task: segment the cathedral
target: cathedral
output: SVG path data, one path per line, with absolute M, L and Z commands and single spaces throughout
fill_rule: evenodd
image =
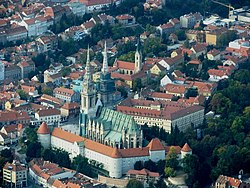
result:
M 84 137 L 103 144 L 109 146 L 123 149 L 124 148 L 133 148 L 142 147 L 142 142 L 143 136 L 141 128 L 135 121 L 132 116 L 121 113 L 113 110 L 107 107 L 111 107 L 114 102 L 113 95 L 115 91 L 115 86 L 114 81 L 111 77 L 110 73 L 108 70 L 106 43 L 103 54 L 103 66 L 100 78 L 96 86 L 93 82 L 92 75 L 90 69 L 89 49 L 88 49 L 86 66 L 85 69 L 86 71 L 84 76 L 82 92 L 81 93 L 81 111 L 79 116 L 80 132 L 80 136 Z

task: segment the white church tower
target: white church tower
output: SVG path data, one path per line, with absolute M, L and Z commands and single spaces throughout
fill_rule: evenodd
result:
M 142 56 L 140 42 L 138 39 L 137 48 L 135 54 L 135 68 L 134 72 L 137 73 L 140 71 L 141 71 L 142 67 Z
M 86 71 L 84 77 L 82 88 L 81 97 L 81 113 L 86 114 L 90 115 L 88 116 L 95 115 L 96 110 L 95 106 L 96 100 L 96 93 L 95 86 L 93 82 L 92 75 L 90 68 L 90 59 L 89 52 L 89 48 L 88 46 L 87 56 L 87 60 L 85 69 Z
M 4 80 L 5 76 L 4 77 L 5 72 L 5 68 L 4 64 L 0 59 L 0 81 Z

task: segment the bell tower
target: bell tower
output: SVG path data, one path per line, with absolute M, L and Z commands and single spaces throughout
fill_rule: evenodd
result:
M 81 97 L 81 113 L 86 114 L 90 116 L 95 115 L 96 107 L 95 109 L 96 97 L 96 93 L 95 86 L 93 82 L 92 74 L 90 68 L 90 59 L 89 52 L 89 48 L 88 46 L 87 56 L 87 60 L 85 69 L 86 71 L 84 77 L 82 88 Z
M 142 58 L 141 47 L 140 42 L 138 39 L 137 46 L 135 56 L 135 68 L 134 72 L 137 73 L 140 71 L 141 71 L 142 67 Z

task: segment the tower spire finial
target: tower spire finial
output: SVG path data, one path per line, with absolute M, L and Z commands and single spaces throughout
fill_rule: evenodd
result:
M 106 40 L 105 42 L 103 54 L 103 64 L 102 73 L 106 74 L 108 72 L 108 68 L 107 55 Z

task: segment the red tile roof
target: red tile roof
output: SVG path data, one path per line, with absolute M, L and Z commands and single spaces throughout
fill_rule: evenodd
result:
M 155 172 L 152 172 L 144 168 L 145 169 L 139 170 L 130 170 L 126 173 L 129 175 L 133 174 L 134 175 L 143 175 L 151 177 L 159 177 L 160 176 L 159 173 Z
M 182 147 L 181 151 L 186 152 L 191 152 L 192 150 L 186 142 L 185 145 Z
M 39 112 L 37 112 L 40 117 L 46 116 L 59 115 L 60 115 L 60 111 L 56 109 L 44 109 L 40 110 Z
M 54 128 L 54 130 L 53 130 L 51 135 L 55 137 L 59 138 L 72 143 L 77 142 L 83 142 L 84 140 L 84 138 L 75 134 L 74 134 L 70 132 L 68 132 L 60 128 L 56 128 L 58 127 Z
M 164 150 L 164 147 L 158 138 L 154 138 L 154 140 L 153 138 L 147 146 L 151 152 L 152 151 Z
M 119 68 L 120 69 L 130 70 L 134 70 L 135 68 L 135 64 L 131 62 L 121 61 L 122 60 L 117 60 L 114 66 Z
M 37 129 L 37 134 L 50 134 L 50 130 L 48 126 L 44 121 L 40 126 L 38 130 Z

